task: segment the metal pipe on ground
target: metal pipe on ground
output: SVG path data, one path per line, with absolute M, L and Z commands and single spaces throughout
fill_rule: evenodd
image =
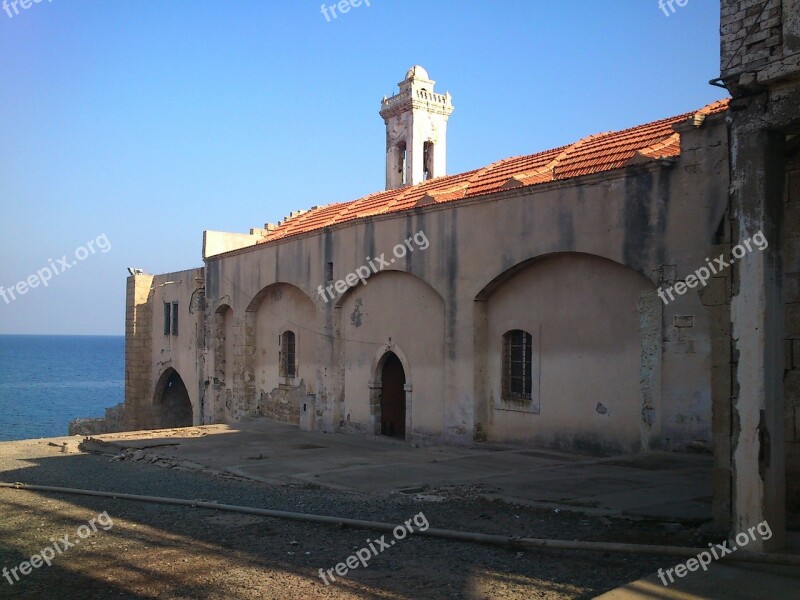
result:
M 224 504 L 213 502 L 69 488 L 16 483 L 0 483 L 0 488 L 99 497 L 148 503 L 185 506 L 305 522 L 321 523 L 360 529 L 367 529 L 391 533 L 398 525 L 380 522 L 312 514 L 282 511 Z M 643 554 L 692 558 L 703 552 L 708 552 L 709 548 L 698 548 L 674 546 L 605 542 L 595 542 L 515 537 L 433 528 L 422 531 L 416 531 L 415 535 L 505 547 L 519 550 L 542 549 Z M 800 555 L 751 552 L 738 549 L 718 559 L 725 561 L 783 565 L 800 567 Z

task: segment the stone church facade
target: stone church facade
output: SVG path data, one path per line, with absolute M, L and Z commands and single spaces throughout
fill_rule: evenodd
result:
M 139 427 L 236 421 L 249 415 L 264 415 L 311 429 L 397 435 L 414 442 L 468 444 L 475 440 L 512 441 L 604 453 L 711 445 L 711 405 L 715 391 L 714 367 L 729 358 L 718 350 L 729 328 L 721 319 L 730 282 L 722 271 L 704 287 L 665 305 L 657 294 L 726 249 L 728 243 L 726 102 L 625 131 L 591 136 L 569 146 L 501 161 L 467 173 L 445 176 L 446 125 L 453 108 L 450 96 L 436 93 L 425 69 L 411 68 L 396 95 L 380 103 L 386 129 L 386 191 L 354 201 L 313 208 L 245 235 L 205 232 L 204 268 L 163 275 L 133 275 L 129 282 L 129 325 L 147 327 L 128 336 L 142 350 L 138 365 L 129 357 L 130 376 L 138 367 L 140 392 L 130 399 L 132 424 Z M 396 388 L 386 386 L 387 373 Z
M 204 267 L 160 275 L 134 273 L 127 281 L 125 420 L 129 429 L 235 422 L 258 414 L 318 431 L 390 436 L 421 444 L 516 443 L 601 454 L 644 452 L 652 449 L 714 452 L 715 514 L 719 522 L 741 522 L 768 492 L 784 494 L 786 471 L 800 439 L 800 411 L 791 400 L 783 401 L 783 370 L 770 390 L 758 409 L 737 398 L 748 382 L 784 365 L 793 379 L 800 354 L 789 322 L 763 324 L 764 307 L 776 293 L 742 299 L 743 285 L 764 285 L 762 260 L 776 273 L 795 267 L 776 258 L 800 231 L 792 214 L 800 196 L 795 182 L 797 107 L 784 109 L 778 169 L 753 141 L 736 137 L 754 124 L 738 111 L 751 76 L 727 79 L 724 63 L 721 80 L 735 98 L 626 130 L 592 135 L 564 147 L 506 159 L 466 173 L 446 176 L 446 133 L 453 106 L 450 94 L 439 94 L 423 67 L 410 68 L 394 97 L 382 99 L 379 110 L 386 127 L 386 190 L 355 200 L 302 210 L 245 234 L 205 231 L 203 238 Z M 723 26 L 739 31 L 756 5 L 771 13 L 768 30 L 779 32 L 785 67 L 763 85 L 780 85 L 784 99 L 797 94 L 795 51 L 797 28 L 795 0 L 722 2 Z M 740 194 L 740 153 L 752 147 L 770 168 L 770 194 L 786 211 L 788 234 L 768 219 L 744 219 Z M 747 506 L 735 490 L 763 472 L 763 453 L 741 441 L 765 432 L 764 406 L 768 406 L 774 476 L 757 503 Z M 751 247 L 739 263 L 720 266 L 713 259 L 730 256 L 759 233 L 769 246 Z M 776 331 L 751 340 L 741 329 L 746 321 Z M 723 60 L 729 59 L 739 41 L 723 37 Z M 743 357 L 767 355 L 779 365 L 743 361 Z M 757 68 L 769 66 L 774 49 Z M 700 283 L 701 267 L 711 272 Z

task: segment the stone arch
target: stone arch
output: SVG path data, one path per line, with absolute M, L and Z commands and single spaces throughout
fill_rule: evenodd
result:
M 153 411 L 156 428 L 188 427 L 193 425 L 193 408 L 188 391 L 179 373 L 174 368 L 169 367 L 161 375 L 156 385 L 153 400 Z
M 299 421 L 299 410 L 303 403 L 308 403 L 316 387 L 317 307 L 301 288 L 287 282 L 276 282 L 266 286 L 257 293 L 246 308 L 245 317 L 243 357 L 243 401 L 239 414 L 261 414 L 280 420 L 295 423 Z M 293 377 L 283 377 L 280 372 L 280 335 L 289 329 L 295 333 L 297 360 L 297 369 Z
M 406 275 L 421 283 L 432 292 L 433 292 L 440 301 L 445 302 L 442 294 L 430 283 L 426 280 L 404 270 L 392 268 L 387 268 L 371 275 L 366 281 L 366 284 L 359 282 L 355 285 L 349 288 L 336 299 L 334 306 L 337 309 L 341 308 L 348 298 L 366 287 L 369 283 L 388 276 L 395 275 Z
M 385 361 L 389 353 L 395 354 L 402 364 L 406 377 L 406 385 L 410 390 L 412 387 L 412 373 L 411 366 L 406 355 L 400 347 L 394 343 L 381 344 L 376 350 L 371 364 L 370 371 L 373 377 L 370 381 L 370 385 L 376 384 L 381 385 L 381 372 Z
M 637 273 L 649 281 L 655 286 L 657 282 L 652 279 L 652 275 L 634 268 L 619 261 L 602 255 L 580 252 L 570 252 L 556 252 L 540 255 L 523 260 L 511 266 L 497 275 L 482 287 L 475 297 L 475 301 L 487 301 L 495 291 L 519 273 L 540 262 L 560 256 L 578 255 L 596 258 L 605 261 L 611 262 Z
M 392 343 L 379 346 L 374 355 L 371 367 L 372 377 L 368 383 L 370 394 L 370 411 L 369 432 L 375 435 L 386 433 L 382 431 L 382 404 L 384 388 L 383 373 L 385 364 L 390 357 L 396 357 L 401 364 L 404 374 L 404 403 L 405 417 L 404 430 L 407 434 L 413 431 L 412 408 L 412 373 L 410 364 L 405 354 L 397 344 Z
M 424 280 L 405 271 L 388 269 L 370 277 L 367 285 L 358 285 L 346 291 L 339 300 L 334 314 L 335 348 L 338 366 L 336 400 L 332 408 L 334 421 L 344 430 L 372 434 L 380 433 L 379 406 L 382 383 L 380 373 L 387 351 L 396 353 L 406 375 L 406 439 L 425 443 L 440 441 L 445 434 L 444 418 L 446 393 L 445 384 L 445 303 L 440 293 Z M 414 401 L 410 402 L 413 379 Z
M 521 261 L 495 277 L 475 295 L 475 438 L 499 441 L 519 441 L 566 449 L 605 453 L 640 451 L 658 444 L 661 421 L 661 363 L 662 304 L 657 295 L 654 283 L 642 274 L 609 258 L 578 252 L 558 252 Z M 529 402 L 515 403 L 502 399 L 502 335 L 513 328 L 532 333 L 534 391 Z

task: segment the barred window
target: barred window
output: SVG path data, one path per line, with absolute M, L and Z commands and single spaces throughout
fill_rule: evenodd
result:
M 286 331 L 281 334 L 280 339 L 281 350 L 280 353 L 280 376 L 290 378 L 296 377 L 295 350 L 295 334 L 291 331 Z
M 512 330 L 503 335 L 503 364 L 502 395 L 504 400 L 530 400 L 532 396 L 532 335 L 522 330 Z

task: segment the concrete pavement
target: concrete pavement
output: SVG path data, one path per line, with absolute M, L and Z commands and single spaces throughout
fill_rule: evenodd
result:
M 190 469 L 206 469 L 282 485 L 313 485 L 370 494 L 423 494 L 434 500 L 437 489 L 465 485 L 490 498 L 499 498 L 510 502 L 597 514 L 649 518 L 665 521 L 703 521 L 711 518 L 711 460 L 709 456 L 666 453 L 602 458 L 519 446 L 478 444 L 471 448 L 449 447 L 417 448 L 394 439 L 301 431 L 295 426 L 260 419 L 237 424 L 123 433 L 98 436 L 113 454 L 125 449 L 140 449 L 125 453 L 126 460 L 147 460 L 175 464 Z M 602 600 L 718 600 L 734 598 L 742 600 L 800 598 L 800 572 L 797 568 L 749 564 L 713 563 L 707 572 L 690 573 L 666 587 L 655 574 L 597 597 Z M 75 437 L 52 440 L 73 447 L 77 442 Z M 664 570 L 682 561 L 677 559 Z
M 389 438 L 300 431 L 297 427 L 262 419 L 241 423 L 97 436 L 120 447 L 145 449 L 147 453 L 271 483 L 303 483 L 372 494 L 412 493 L 450 486 L 473 486 L 489 498 L 500 498 L 513 503 L 583 511 L 591 514 L 622 515 L 672 521 L 701 521 L 711 518 L 711 460 L 709 456 L 668 453 L 602 458 L 519 446 L 479 444 L 471 448 L 449 447 L 417 447 Z

